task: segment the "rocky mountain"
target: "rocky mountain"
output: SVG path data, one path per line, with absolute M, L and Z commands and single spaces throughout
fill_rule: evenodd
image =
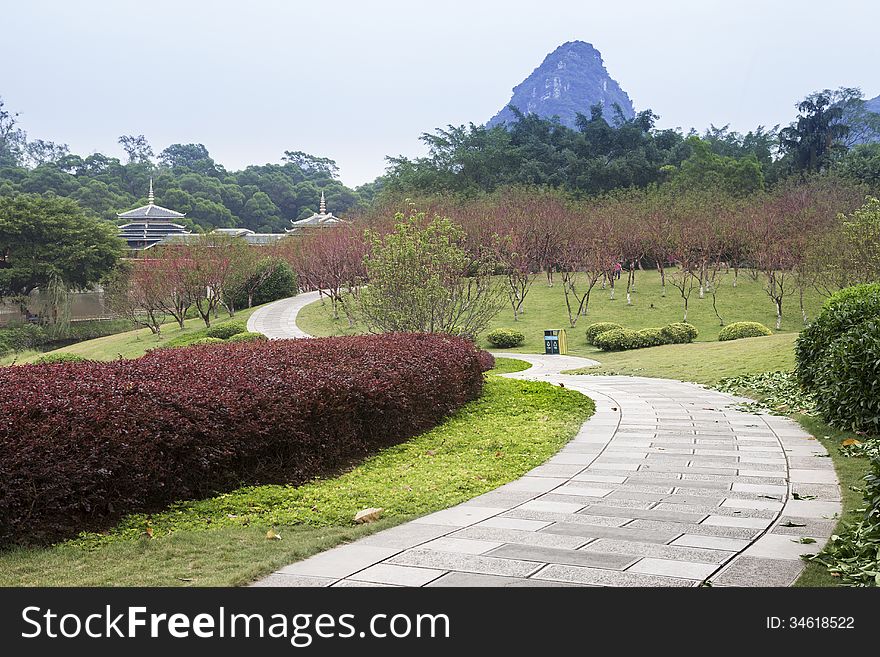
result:
M 865 102 L 865 108 L 869 111 L 880 114 L 880 96 L 878 96 Z
M 511 100 L 486 124 L 491 127 L 500 123 L 513 121 L 515 117 L 509 106 L 514 106 L 524 113 L 534 113 L 547 119 L 557 115 L 563 125 L 574 127 L 576 114 L 581 113 L 590 116 L 590 106 L 602 102 L 604 118 L 610 121 L 614 116 L 614 103 L 618 104 L 627 118 L 634 116 L 633 104 L 627 94 L 609 74 L 604 65 L 601 54 L 592 44 L 581 41 L 571 41 L 563 44 L 547 56 L 541 64 L 521 83 L 514 88 Z

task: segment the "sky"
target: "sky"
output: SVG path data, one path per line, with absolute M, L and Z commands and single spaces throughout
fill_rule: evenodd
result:
M 72 152 L 86 155 L 97 151 L 123 157 L 116 138 L 124 134 L 145 134 L 156 154 L 171 143 L 202 143 L 227 170 L 279 161 L 285 150 L 299 150 L 336 160 L 342 181 L 353 187 L 384 173 L 386 156 L 424 154 L 419 135 L 450 124 L 484 123 L 509 101 L 512 90 L 557 46 L 572 39 L 590 42 L 601 52 L 608 71 L 628 93 L 637 110 L 649 108 L 661 116 L 657 126 L 705 129 L 711 124 L 746 131 L 760 125 L 789 124 L 798 101 L 812 91 L 843 86 L 860 87 L 868 99 L 880 94 L 880 40 L 876 38 L 880 4 L 870 0 L 604 1 L 447 0 L 440 2 L 381 0 L 150 0 L 32 0 L 6 4 L 0 47 L 0 95 L 30 136 L 69 144 Z

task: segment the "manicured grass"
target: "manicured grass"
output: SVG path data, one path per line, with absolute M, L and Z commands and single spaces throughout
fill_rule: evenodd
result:
M 697 342 L 690 344 L 669 345 L 619 352 L 604 352 L 594 350 L 584 355 L 599 361 L 601 366 L 574 370 L 570 373 L 587 374 L 617 374 L 675 379 L 711 385 L 723 378 L 776 370 L 790 370 L 794 368 L 794 345 L 797 333 L 784 333 L 770 336 L 722 342 Z
M 854 522 L 856 518 L 851 512 L 857 509 L 864 508 L 865 504 L 861 490 L 864 485 L 863 479 L 870 467 L 869 462 L 866 458 L 846 457 L 840 454 L 839 448 L 842 441 L 849 438 L 864 440 L 864 436 L 855 436 L 852 432 L 840 431 L 829 426 L 816 417 L 797 415 L 795 417 L 803 427 L 820 441 L 831 456 L 840 485 L 842 499 L 843 513 L 834 530 L 835 535 L 841 533 L 844 521 Z M 818 563 L 808 561 L 806 569 L 794 585 L 801 587 L 835 586 L 839 583 L 838 579 L 830 575 L 826 567 Z
M 610 300 L 610 291 L 593 288 L 588 315 L 578 319 L 576 328 L 570 328 L 560 279 L 551 289 L 540 276 L 534 283 L 524 303 L 525 313 L 515 322 L 508 306 L 493 321 L 487 331 L 497 328 L 514 328 L 525 334 L 526 340 L 522 346 L 513 350 L 522 353 L 539 353 L 543 351 L 543 330 L 553 328 L 565 328 L 568 333 L 569 354 L 595 358 L 595 349 L 585 343 L 584 330 L 589 324 L 602 321 L 616 322 L 630 328 L 658 327 L 682 320 L 683 305 L 676 289 L 667 284 L 666 297 L 662 296 L 659 275 L 654 270 L 636 272 L 637 284 L 632 306 L 626 306 L 625 283 L 617 286 L 614 302 Z M 745 272 L 741 272 L 737 288 L 732 287 L 733 274 L 728 275 L 717 291 L 717 306 L 727 325 L 736 321 L 759 321 L 772 329 L 775 325 L 775 309 L 764 290 L 762 280 L 755 281 Z M 333 320 L 329 305 L 316 302 L 305 307 L 298 316 L 297 323 L 304 331 L 317 336 L 344 334 L 364 331 L 359 325 L 349 330 L 347 319 Z M 699 331 L 698 341 L 717 341 L 720 324 L 712 309 L 711 294 L 700 300 L 696 289 L 691 297 L 688 319 Z M 785 298 L 782 331 L 788 333 L 800 331 L 803 326 L 796 295 Z M 806 307 L 810 318 L 815 317 L 824 299 L 810 289 L 806 296 Z M 481 339 L 481 346 L 488 347 L 488 343 Z
M 281 540 L 267 540 L 265 529 L 253 527 L 231 527 L 202 531 L 181 531 L 155 540 L 145 536 L 136 539 L 111 543 L 92 549 L 69 543 L 46 549 L 18 549 L 0 554 L 0 586 L 233 586 L 245 584 L 283 566 L 344 542 L 351 541 L 397 523 L 402 519 L 380 521 L 367 525 L 317 528 L 305 526 L 276 528 Z
M 93 360 L 113 360 L 117 358 L 136 358 L 143 355 L 149 350 L 166 345 L 177 338 L 197 333 L 205 328 L 204 322 L 198 318 L 185 320 L 185 327 L 182 331 L 175 321 L 164 324 L 158 337 L 152 334 L 149 329 L 139 329 L 85 341 L 45 353 L 73 353 Z M 212 326 L 229 321 L 245 321 L 258 307 L 239 311 L 231 319 L 222 310 L 217 319 L 212 320 Z M 31 361 L 44 353 L 38 352 L 19 353 L 15 362 L 24 363 Z M 10 358 L 1 364 L 9 364 Z
M 386 449 L 338 477 L 318 480 L 302 486 L 252 486 L 206 500 L 182 503 L 153 517 L 130 516 L 108 534 L 88 536 L 50 548 L 9 551 L 0 555 L 0 585 L 43 584 L 72 586 L 103 583 L 126 585 L 232 585 L 246 582 L 294 560 L 377 528 L 358 528 L 351 522 L 355 513 L 368 506 L 384 507 L 383 527 L 464 501 L 521 476 L 556 452 L 594 411 L 593 402 L 579 393 L 544 383 L 519 381 L 489 375 L 483 396 L 467 405 L 436 428 L 401 445 Z M 498 372 L 521 370 L 522 365 L 498 358 Z M 274 527 L 283 539 L 267 540 L 266 531 Z

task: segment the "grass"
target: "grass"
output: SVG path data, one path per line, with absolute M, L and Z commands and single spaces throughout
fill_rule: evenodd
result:
M 668 345 L 620 352 L 603 352 L 594 349 L 588 356 L 600 362 L 600 366 L 571 370 L 573 374 L 616 374 L 674 379 L 712 385 L 723 378 L 776 370 L 790 370 L 794 368 L 794 345 L 797 333 L 782 333 L 770 336 L 722 342 L 697 342 L 689 344 Z
M 149 329 L 137 329 L 77 343 L 48 352 L 20 352 L 13 357 L 7 357 L 0 360 L 0 364 L 23 363 L 29 362 L 46 353 L 71 353 L 95 360 L 113 360 L 117 358 L 134 358 L 144 355 L 147 351 L 155 348 L 167 346 L 172 342 L 186 336 L 195 337 L 205 328 L 204 323 L 200 318 L 193 318 L 185 321 L 182 331 L 176 322 L 163 323 L 159 337 L 152 334 Z M 216 319 L 212 320 L 212 326 L 229 321 L 245 321 L 258 307 L 237 311 L 234 317 L 230 319 L 224 312 Z
M 180 503 L 152 517 L 132 515 L 107 534 L 87 536 L 49 548 L 18 549 L 0 553 L 0 585 L 54 585 L 75 586 L 108 584 L 138 586 L 179 585 L 241 585 L 284 564 L 374 530 L 465 501 L 515 479 L 548 458 L 570 439 L 595 409 L 591 400 L 576 392 L 542 383 L 513 380 L 489 375 L 482 398 L 468 404 L 437 427 L 405 443 L 382 451 L 341 475 L 300 486 L 252 486 L 206 500 Z M 385 508 L 382 521 L 364 528 L 353 525 L 353 514 L 368 505 Z M 498 359 L 496 373 L 523 369 L 525 364 Z M 282 540 L 267 540 L 266 533 L 272 527 Z
M 525 313 L 515 322 L 509 305 L 493 320 L 486 332 L 495 328 L 514 328 L 527 335 L 523 346 L 513 350 L 522 353 L 539 353 L 543 351 L 543 330 L 553 328 L 567 328 L 569 354 L 594 358 L 597 351 L 585 341 L 584 330 L 591 322 L 612 321 L 634 329 L 660 326 L 683 319 L 683 305 L 676 289 L 669 285 L 663 298 L 659 275 L 654 271 L 641 271 L 636 274 L 637 284 L 631 307 L 626 304 L 625 285 L 616 287 L 616 300 L 610 301 L 610 291 L 594 288 L 587 316 L 579 318 L 575 329 L 569 326 L 561 280 L 550 289 L 541 276 L 533 284 L 524 304 Z M 736 288 L 732 286 L 732 272 L 718 288 L 717 305 L 726 325 L 736 321 L 758 321 L 772 328 L 776 325 L 774 306 L 765 292 L 761 280 L 755 281 L 743 271 Z M 346 319 L 334 320 L 328 304 L 322 305 L 320 301 L 304 307 L 296 322 L 305 331 L 313 335 L 322 336 L 363 332 L 363 327 L 357 324 L 351 330 Z M 699 331 L 698 341 L 717 341 L 721 325 L 712 308 L 711 294 L 700 300 L 695 290 L 690 300 L 688 319 Z M 802 330 L 803 324 L 796 295 L 785 298 L 781 333 L 792 334 Z M 815 317 L 824 299 L 812 290 L 806 294 L 805 304 L 809 317 Z M 481 339 L 481 346 L 488 347 L 488 343 Z
M 850 432 L 834 429 L 815 417 L 795 414 L 796 418 L 804 428 L 821 442 L 831 456 L 840 485 L 842 500 L 843 513 L 835 528 L 833 533 L 841 534 L 844 522 L 856 520 L 851 512 L 865 505 L 861 489 L 864 484 L 863 479 L 871 466 L 866 458 L 846 457 L 840 454 L 839 448 L 842 441 L 848 438 L 857 438 L 864 441 L 864 436 L 855 436 Z M 800 587 L 819 587 L 838 586 L 839 580 L 831 575 L 825 566 L 808 560 L 806 568 L 794 585 Z

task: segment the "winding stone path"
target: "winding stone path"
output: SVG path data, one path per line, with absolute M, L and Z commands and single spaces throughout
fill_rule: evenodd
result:
M 247 324 L 247 331 L 262 333 L 270 338 L 304 338 L 312 336 L 300 330 L 296 323 L 296 316 L 303 307 L 319 299 L 319 293 L 315 291 L 300 294 L 271 303 L 251 314 Z
M 559 453 L 518 480 L 455 507 L 440 511 L 289 565 L 255 584 L 263 586 L 696 586 L 708 581 L 715 586 L 788 586 L 805 567 L 799 555 L 818 551 L 829 537 L 841 508 L 839 488 L 831 460 L 821 445 L 789 419 L 738 410 L 736 398 L 689 383 L 638 377 L 564 375 L 562 371 L 595 363 L 577 357 L 503 354 L 530 362 L 533 368 L 506 376 L 566 385 L 595 399 L 597 411 Z M 253 315 L 254 327 L 275 338 L 295 317 L 302 296 L 280 302 L 270 316 L 270 306 Z M 801 544 L 801 537 L 815 539 L 816 543 Z

